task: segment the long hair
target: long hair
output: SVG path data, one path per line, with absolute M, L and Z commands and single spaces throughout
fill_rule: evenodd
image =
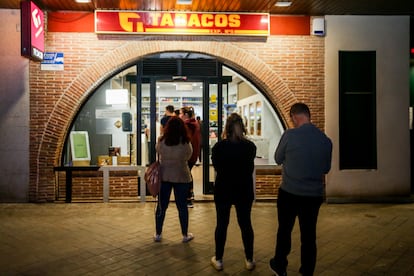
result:
M 223 132 L 222 137 L 224 139 L 228 139 L 232 141 L 240 141 L 244 139 L 246 139 L 245 136 L 247 132 L 242 118 L 239 114 L 235 113 L 232 113 L 227 119 L 226 121 L 225 128 Z
M 173 146 L 175 145 L 189 143 L 190 139 L 190 138 L 188 134 L 188 130 L 183 120 L 178 117 L 171 117 L 167 122 L 165 126 L 163 135 L 160 140 L 165 140 L 165 144 L 168 146 Z
M 189 118 L 193 118 L 195 113 L 194 112 L 194 108 L 191 106 L 185 106 L 181 108 L 181 111 L 183 114 L 187 114 Z

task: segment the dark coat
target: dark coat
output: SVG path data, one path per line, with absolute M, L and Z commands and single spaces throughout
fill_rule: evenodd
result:
M 190 138 L 193 151 L 192 155 L 188 161 L 190 163 L 195 164 L 197 160 L 200 153 L 201 141 L 201 135 L 200 126 L 198 122 L 198 121 L 193 118 L 186 120 L 185 123 L 187 126 L 189 130 Z
M 256 154 L 256 147 L 254 143 L 246 139 L 238 142 L 232 142 L 229 140 L 225 139 L 215 144 L 212 149 L 212 162 L 217 174 L 216 175 L 214 191 L 214 195 L 215 201 L 222 201 L 236 203 L 252 201 L 254 198 L 254 188 L 253 181 L 254 161 Z

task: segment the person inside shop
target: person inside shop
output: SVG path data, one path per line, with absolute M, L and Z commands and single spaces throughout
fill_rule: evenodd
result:
M 252 271 L 255 267 L 255 262 L 253 258 L 254 240 L 254 233 L 251 221 L 251 211 L 254 198 L 254 181 L 253 177 L 254 165 L 254 161 L 256 154 L 256 147 L 254 143 L 246 138 L 247 131 L 240 115 L 233 113 L 226 120 L 225 128 L 222 135 L 223 139 L 215 144 L 212 149 L 212 163 L 216 173 L 214 188 L 214 199 L 216 211 L 215 246 L 215 255 L 211 259 L 212 266 L 217 270 L 223 270 L 223 261 L 224 249 L 226 240 L 231 208 L 234 204 L 236 211 L 237 219 L 241 232 L 245 256 L 245 268 Z
M 194 238 L 193 234 L 188 232 L 189 218 L 187 206 L 187 195 L 192 177 L 188 165 L 188 161 L 192 155 L 193 151 L 190 140 L 187 128 L 183 121 L 177 117 L 171 117 L 166 124 L 163 135 L 161 135 L 156 145 L 156 150 L 159 157 L 161 176 L 161 186 L 155 215 L 156 231 L 153 238 L 155 242 L 161 242 L 162 239 L 163 225 L 167 209 L 169 205 L 172 190 L 174 190 L 174 195 L 176 206 L 178 211 L 181 228 L 182 237 L 182 242 L 186 243 L 190 241 Z
M 303 103 L 294 103 L 289 111 L 294 128 L 285 131 L 281 138 L 274 155 L 276 163 L 282 165 L 282 181 L 279 190 L 277 203 L 278 227 L 275 254 L 269 263 L 271 271 L 277 275 L 285 275 L 288 263 L 287 257 L 291 249 L 291 234 L 297 216 L 299 221 L 301 246 L 301 265 L 299 272 L 303 275 L 308 276 L 313 275 L 315 269 L 317 253 L 316 238 L 316 228 L 319 210 L 323 201 L 324 191 L 324 176 L 331 169 L 332 142 L 324 133 L 311 123 L 311 114 L 308 106 Z
M 199 123 L 196 121 L 193 107 L 185 106 L 180 109 L 180 117 L 185 123 L 188 128 L 192 146 L 193 150 L 192 156 L 188 161 L 188 165 L 191 171 L 198 159 L 198 156 L 200 152 L 201 132 Z M 187 205 L 189 208 L 193 208 L 193 204 L 194 194 L 193 190 L 194 186 L 193 181 L 191 181 L 188 193 L 187 201 Z
M 161 136 L 163 134 L 163 130 L 168 120 L 173 116 L 175 116 L 175 110 L 173 105 L 167 105 L 165 108 L 165 112 L 163 116 L 160 121 L 161 126 L 160 131 Z

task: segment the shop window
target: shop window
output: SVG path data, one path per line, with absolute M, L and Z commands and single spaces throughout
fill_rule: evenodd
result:
M 133 124 L 133 119 L 132 115 L 135 108 L 135 89 L 126 77 L 131 69 L 124 71 L 109 79 L 96 90 L 81 109 L 73 123 L 71 132 L 86 132 L 89 138 L 90 154 L 90 165 L 119 164 L 127 164 L 134 163 L 133 156 L 130 155 L 134 145 Z M 64 159 L 65 164 L 75 164 L 74 156 L 70 149 L 71 145 L 67 144 Z M 119 149 L 115 154 L 114 149 Z
M 377 152 L 376 129 L 376 55 L 375 51 L 339 51 L 339 127 L 340 169 L 377 169 Z
M 149 136 L 151 107 L 154 111 L 157 125 L 163 115 L 167 105 L 172 105 L 177 109 L 183 106 L 193 106 L 196 115 L 203 121 L 203 116 L 209 116 L 210 146 L 219 139 L 220 133 L 219 116 L 223 118 L 221 128 L 225 123 L 226 117 L 233 112 L 237 112 L 242 115 L 249 133 L 249 137 L 257 146 L 257 156 L 261 164 L 274 164 L 273 154 L 283 131 L 283 127 L 278 116 L 268 101 L 249 81 L 233 70 L 225 66 L 217 70 L 216 66 L 217 60 L 207 60 L 211 70 L 208 70 L 207 77 L 217 71 L 225 77 L 229 77 L 232 81 L 222 85 L 221 114 L 218 105 L 218 85 L 213 82 L 209 84 L 209 93 L 205 99 L 203 93 L 204 82 L 198 81 L 175 81 L 170 77 L 155 82 L 155 106 L 151 106 L 150 97 L 150 83 L 143 81 L 139 87 L 137 81 L 139 66 L 134 65 L 122 71 L 108 79 L 93 93 L 81 108 L 72 125 L 71 131 L 81 131 L 88 134 L 90 147 L 90 165 L 141 164 L 149 164 L 152 147 Z M 189 67 L 187 60 L 181 63 L 174 59 L 166 61 L 159 57 L 159 63 L 153 62 L 143 69 L 147 73 L 154 73 L 161 67 L 165 67 L 163 72 L 177 73 L 177 64 L 181 64 L 186 71 Z M 67 140 L 63 155 L 64 165 L 74 165 L 71 147 Z M 206 114 L 203 109 L 203 103 L 207 98 L 209 102 Z M 202 64 L 197 60 L 193 67 L 199 68 Z M 117 159 L 111 156 L 116 148 Z M 160 134 L 156 126 L 156 138 Z M 199 74 L 196 69 L 193 74 Z

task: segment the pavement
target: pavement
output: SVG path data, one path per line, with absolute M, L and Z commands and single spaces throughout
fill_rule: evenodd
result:
M 189 229 L 195 236 L 194 240 L 186 244 L 182 243 L 177 211 L 173 202 L 168 209 L 161 243 L 153 243 L 155 202 L 91 203 L 0 204 L 0 275 L 264 275 L 272 275 L 268 267 L 268 262 L 274 252 L 277 223 L 275 201 L 255 202 L 252 212 L 252 217 L 255 234 L 255 257 L 257 266 L 254 271 L 247 271 L 244 267 L 244 256 L 240 234 L 233 208 L 224 255 L 224 271 L 216 272 L 210 264 L 210 259 L 214 252 L 215 205 L 211 202 L 195 202 L 195 207 L 190 210 L 190 224 Z M 318 224 L 318 255 L 315 275 L 414 275 L 414 203 L 398 204 L 328 204 L 324 203 L 321 208 Z M 298 227 L 296 223 L 292 236 L 292 250 L 289 256 L 288 275 L 300 275 L 298 271 L 300 264 L 300 247 Z

